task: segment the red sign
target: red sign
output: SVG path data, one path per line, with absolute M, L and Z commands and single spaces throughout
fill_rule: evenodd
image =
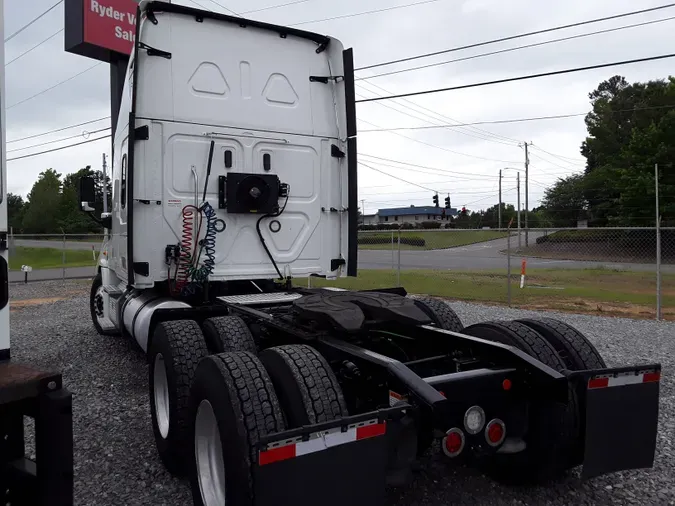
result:
M 84 0 L 83 4 L 84 10 L 83 14 L 84 42 L 95 46 L 119 53 L 129 55 L 132 50 L 135 37 L 135 31 L 137 4 L 134 0 Z

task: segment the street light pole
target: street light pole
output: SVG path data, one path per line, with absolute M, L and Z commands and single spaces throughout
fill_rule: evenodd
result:
M 521 209 L 520 202 L 520 173 L 517 173 L 517 207 L 518 205 L 517 214 L 517 218 L 518 240 L 518 245 L 519 251 L 521 248 L 521 212 L 520 207 Z
M 498 229 L 502 229 L 502 171 L 500 168 L 499 175 L 499 197 L 498 218 Z

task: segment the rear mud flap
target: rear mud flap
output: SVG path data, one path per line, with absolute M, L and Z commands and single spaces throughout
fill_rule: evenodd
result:
M 292 430 L 270 436 L 262 440 L 258 447 L 258 460 L 253 470 L 255 506 L 291 505 L 296 506 L 376 506 L 384 504 L 389 442 L 389 437 L 404 416 L 406 406 L 382 410 Z
M 647 468 L 653 466 L 656 444 L 659 402 L 660 365 L 639 367 L 608 369 L 573 373 L 579 381 L 579 391 L 585 391 L 585 430 L 584 457 L 582 477 L 588 478 L 604 474 L 628 469 Z

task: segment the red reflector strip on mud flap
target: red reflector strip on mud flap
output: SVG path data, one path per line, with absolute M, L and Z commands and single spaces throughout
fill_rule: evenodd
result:
M 660 371 L 646 370 L 648 371 L 644 371 L 619 373 L 610 375 L 599 375 L 591 377 L 588 381 L 588 389 L 594 389 L 611 387 L 660 381 Z
M 302 437 L 285 440 L 270 444 L 267 449 L 259 452 L 259 465 L 261 466 L 325 450 L 340 445 L 383 435 L 386 433 L 386 422 L 378 423 L 378 419 L 374 419 L 347 426 L 347 430 L 343 432 L 340 427 L 333 429 L 311 433 L 308 440 L 304 441 Z

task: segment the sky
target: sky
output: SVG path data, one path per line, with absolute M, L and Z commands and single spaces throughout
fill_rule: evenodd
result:
M 509 168 L 503 172 L 503 202 L 517 204 L 516 177 L 521 171 L 521 199 L 524 206 L 525 192 L 523 143 L 530 143 L 529 208 L 538 205 L 546 187 L 562 177 L 584 170 L 579 148 L 586 135 L 584 116 L 527 122 L 412 130 L 372 131 L 383 128 L 402 128 L 585 113 L 590 109 L 589 93 L 602 81 L 618 73 L 631 82 L 668 78 L 674 59 L 663 60 L 386 101 L 357 104 L 359 160 L 359 197 L 369 215 L 381 208 L 431 205 L 434 191 L 439 192 L 441 204 L 449 193 L 453 207 L 483 210 L 498 203 L 499 170 Z M 236 13 L 286 4 L 247 15 L 253 19 L 320 32 L 340 39 L 345 47 L 353 47 L 356 68 L 377 63 L 665 4 L 657 0 L 537 0 L 345 0 L 336 3 L 323 0 L 183 0 L 177 2 L 227 13 L 226 7 Z M 632 28 L 373 78 L 375 74 L 470 57 L 478 54 L 675 16 L 675 7 L 663 10 L 357 72 L 357 99 L 482 82 L 523 75 L 666 54 L 675 46 L 675 19 Z M 9 159 L 105 135 L 92 132 L 109 126 L 109 83 L 108 65 L 65 52 L 62 32 L 27 55 L 6 66 L 7 145 Z M 8 191 L 26 196 L 40 172 L 50 167 L 64 175 L 89 165 L 99 170 L 103 153 L 111 152 L 108 139 L 52 153 L 8 162 Z M 64 27 L 62 4 L 6 44 L 4 59 L 8 62 Z M 56 0 L 5 0 L 5 37 L 54 5 Z M 45 136 L 14 142 L 25 137 L 96 119 L 101 121 Z M 84 71 L 81 75 L 32 99 L 24 100 Z M 390 8 L 383 12 L 353 15 Z

